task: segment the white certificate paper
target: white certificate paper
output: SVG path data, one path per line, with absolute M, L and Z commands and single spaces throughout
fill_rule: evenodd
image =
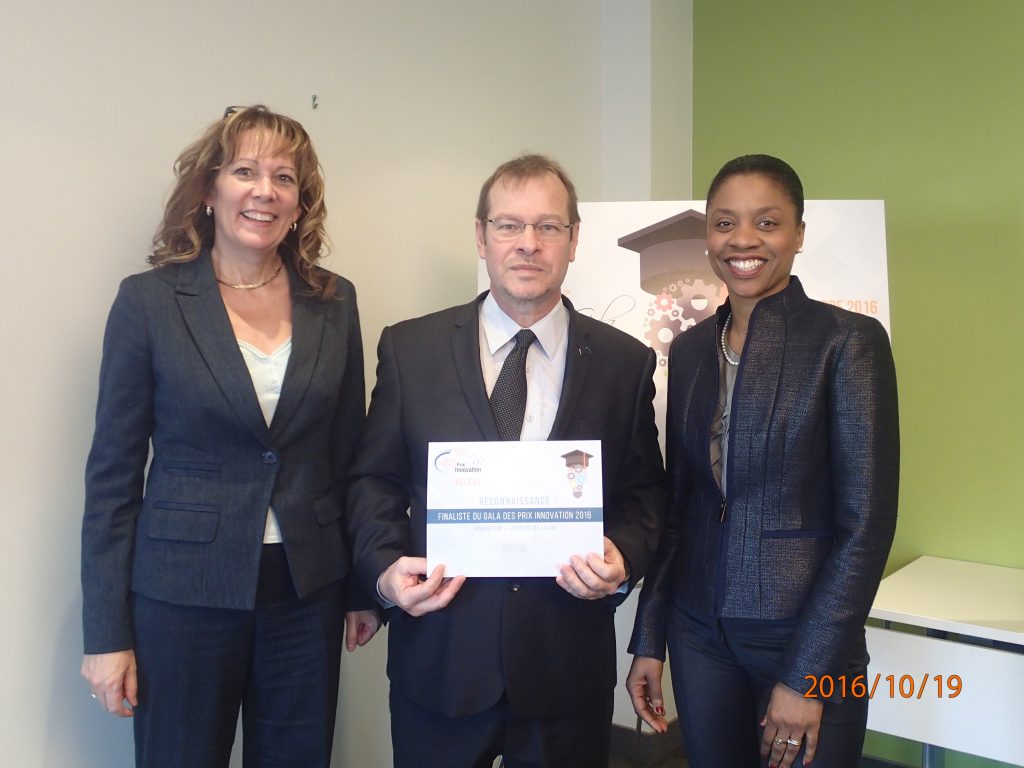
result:
M 596 440 L 558 441 L 435 442 L 429 444 L 427 483 L 427 572 L 444 563 L 446 576 L 465 575 L 475 577 L 554 577 L 573 554 L 603 553 L 603 501 L 600 441 Z

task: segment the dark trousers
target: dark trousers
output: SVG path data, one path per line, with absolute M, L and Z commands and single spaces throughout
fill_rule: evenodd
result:
M 229 763 L 240 707 L 243 721 L 243 760 L 245 768 L 328 768 L 333 739 L 345 605 L 343 582 L 333 583 L 300 601 L 294 594 L 282 545 L 264 545 L 256 609 L 248 611 L 179 606 L 134 595 L 133 620 L 139 679 L 139 701 L 134 718 L 136 765 L 140 768 L 225 768 Z
M 795 628 L 795 620 L 771 621 L 736 619 L 719 619 L 694 615 L 677 607 L 670 610 L 668 641 L 673 686 L 688 760 L 690 768 L 763 768 L 768 761 L 760 757 L 761 721 L 767 709 L 770 695 L 777 681 L 777 670 Z M 814 768 L 855 768 L 859 763 L 867 721 L 867 699 L 849 696 L 844 699 L 833 698 L 824 704 Z M 851 653 L 847 681 L 866 673 L 867 653 L 863 634 Z M 805 752 L 802 746 L 792 765 L 801 766 Z
M 590 703 L 585 715 L 548 719 L 523 718 L 511 712 L 504 697 L 494 706 L 480 713 L 457 717 L 447 717 L 422 707 L 392 688 L 390 694 L 391 718 L 395 768 L 490 768 L 498 755 L 502 755 L 505 768 L 604 768 L 608 765 L 610 732 L 614 693 L 610 690 L 605 700 Z

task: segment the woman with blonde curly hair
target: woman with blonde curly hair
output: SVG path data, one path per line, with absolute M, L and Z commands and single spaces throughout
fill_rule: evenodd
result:
M 227 109 L 175 162 L 176 182 L 154 241 L 153 270 L 124 279 L 110 313 L 104 340 L 95 433 L 87 465 L 82 547 L 84 657 L 82 671 L 99 703 L 112 714 L 134 718 L 137 766 L 228 766 L 239 710 L 242 710 L 245 765 L 329 766 L 333 736 L 342 640 L 351 651 L 371 638 L 380 624 L 374 611 L 346 611 L 350 562 L 344 531 L 346 476 L 364 416 L 363 354 L 353 284 L 317 265 L 326 250 L 324 182 L 313 145 L 300 123 L 260 106 Z

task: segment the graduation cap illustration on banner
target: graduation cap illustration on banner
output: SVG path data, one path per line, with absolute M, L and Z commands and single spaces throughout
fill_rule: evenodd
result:
M 587 476 L 587 468 L 592 455 L 577 449 L 563 455 L 567 469 L 567 476 L 570 482 L 574 497 L 579 498 L 582 496 L 582 488 Z
M 659 365 L 665 365 L 670 345 L 676 335 L 713 314 L 726 298 L 725 286 L 712 271 L 706 253 L 706 215 L 694 209 L 690 209 L 619 238 L 617 245 L 639 253 L 641 289 L 655 297 L 647 312 L 645 337 L 658 354 Z

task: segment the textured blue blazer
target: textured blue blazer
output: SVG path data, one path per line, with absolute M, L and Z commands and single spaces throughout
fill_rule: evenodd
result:
M 362 348 L 354 287 L 339 277 L 334 299 L 313 297 L 290 265 L 287 271 L 292 293 L 292 348 L 277 409 L 268 428 L 218 289 L 208 250 L 194 261 L 164 266 L 123 280 L 111 310 L 104 339 L 95 433 L 87 464 L 82 546 L 83 622 L 85 653 L 109 652 L 133 647 L 129 593 L 183 605 L 249 610 L 254 606 L 266 511 L 272 505 L 278 519 L 295 588 L 301 597 L 346 575 L 351 563 L 343 531 L 347 473 L 363 421 L 365 404 Z
M 608 694 L 615 684 L 614 609 L 625 598 L 622 594 L 591 601 L 573 598 L 550 578 L 469 578 L 447 608 L 415 619 L 397 608 L 390 613 L 388 672 L 392 686 L 422 706 L 451 717 L 487 710 L 505 693 L 512 710 L 523 717 L 566 717 L 586 709 Z M 484 293 L 473 302 L 385 328 L 379 344 L 377 379 L 349 493 L 354 556 L 365 589 L 373 589 L 381 573 L 402 555 L 425 556 L 427 451 L 429 441 L 486 441 L 499 439 L 481 371 L 478 309 Z M 655 550 L 666 503 L 663 466 L 654 418 L 654 352 L 620 330 L 576 312 L 565 299 L 569 312 L 568 346 L 563 385 L 550 440 L 599 439 L 602 444 L 605 535 L 615 542 L 630 566 L 631 587 L 644 573 Z
M 864 624 L 879 583 L 894 534 L 898 501 L 899 441 L 896 377 L 888 337 L 879 321 L 807 298 L 796 276 L 785 290 L 760 301 L 752 314 L 733 394 L 727 473 L 728 499 L 723 497 L 710 467 L 710 432 L 720 388 L 719 333 L 730 306 L 676 338 L 670 350 L 667 443 L 667 460 L 672 498 L 662 542 L 641 594 L 630 652 L 664 659 L 666 613 L 681 607 L 703 616 L 798 620 L 777 679 L 802 693 L 811 685 L 804 676 L 843 675 L 855 642 L 862 641 Z

